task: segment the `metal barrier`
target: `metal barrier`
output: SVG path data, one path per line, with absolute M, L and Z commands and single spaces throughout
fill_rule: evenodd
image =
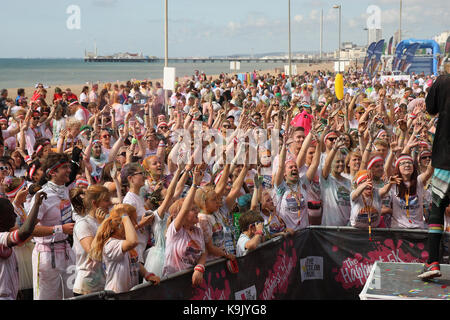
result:
M 373 241 L 369 241 L 367 231 L 348 227 L 333 227 L 311 226 L 305 229 L 297 231 L 294 236 L 278 237 L 262 243 L 257 249 L 238 259 L 239 274 L 232 274 L 226 269 L 225 259 L 221 258 L 207 263 L 203 285 L 192 289 L 191 280 L 193 269 L 185 270 L 163 278 L 158 286 L 148 283 L 136 285 L 130 291 L 116 294 L 110 291 L 104 291 L 74 298 L 70 300 L 141 300 L 220 299 L 230 300 L 235 299 L 357 299 L 368 275 L 368 271 L 375 261 L 398 262 L 424 262 L 428 254 L 425 250 L 428 230 L 384 229 L 374 229 L 372 233 Z M 449 234 L 445 233 L 441 252 L 444 262 L 448 262 L 448 246 Z

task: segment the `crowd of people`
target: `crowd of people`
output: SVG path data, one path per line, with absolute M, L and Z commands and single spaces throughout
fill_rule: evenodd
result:
M 53 95 L 40 84 L 30 99 L 20 88 L 15 99 L 6 89 L 0 93 L 0 123 L 2 130 L 0 147 L 0 299 L 24 298 L 26 290 L 32 290 L 32 299 L 60 299 L 107 290 L 124 292 L 145 281 L 158 285 L 162 278 L 187 269 L 193 269 L 192 285 L 202 284 L 206 262 L 225 257 L 230 272 L 237 272 L 236 259 L 257 248 L 260 243 L 277 236 L 291 236 L 297 231 L 311 225 L 356 227 L 367 230 L 369 240 L 375 228 L 428 229 L 432 203 L 431 180 L 434 170 L 431 164 L 433 138 L 439 117 L 427 112 L 426 100 L 436 76 L 412 75 L 410 81 L 381 81 L 379 74 L 371 78 L 357 70 L 344 72 L 345 95 L 341 101 L 335 95 L 335 74 L 319 70 L 290 77 L 283 74 L 253 72 L 246 75 L 224 74 L 213 78 L 197 71 L 192 77 L 177 78 L 174 91 L 164 91 L 159 82 L 143 81 L 86 86 L 78 96 L 69 89 L 55 88 Z M 450 211 L 446 198 L 445 227 L 434 227 L 447 230 Z

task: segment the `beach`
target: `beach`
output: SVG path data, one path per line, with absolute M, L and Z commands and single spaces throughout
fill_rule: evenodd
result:
M 92 82 L 88 81 L 82 83 L 61 83 L 55 82 L 50 84 L 43 82 L 44 85 L 48 85 L 46 103 L 51 104 L 52 102 L 53 94 L 56 87 L 60 88 L 64 91 L 65 89 L 70 88 L 72 92 L 79 96 L 83 87 L 87 85 L 91 88 Z M 297 64 L 297 73 L 300 74 L 305 72 L 311 72 L 315 70 L 333 71 L 334 67 L 333 63 L 323 63 L 319 64 Z M 8 91 L 10 97 L 16 97 L 17 91 L 20 88 L 25 88 L 25 97 L 31 98 L 36 88 L 33 86 L 25 86 L 21 87 L 5 87 Z M 263 70 L 255 69 L 261 74 L 266 73 L 275 74 L 284 72 L 283 68 L 273 68 L 271 69 L 261 69 Z M 107 82 L 115 83 L 119 80 L 119 83 L 123 83 L 134 78 L 118 80 L 113 82 L 111 81 L 96 81 L 99 85 L 100 91 Z M 140 79 L 136 77 L 136 80 L 142 81 L 143 80 L 152 81 L 154 85 L 158 80 L 162 85 L 163 79 L 161 78 L 144 78 Z M 233 72 L 224 69 L 223 72 L 229 74 L 240 73 L 244 73 L 243 71 Z M 207 74 L 207 76 L 211 76 L 216 79 L 220 74 Z M 192 69 L 190 75 L 193 74 L 195 69 Z M 186 76 L 185 75 L 181 76 L 178 77 L 182 79 Z

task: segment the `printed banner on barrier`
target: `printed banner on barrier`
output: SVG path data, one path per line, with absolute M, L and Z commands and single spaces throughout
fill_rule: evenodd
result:
M 428 234 L 426 230 L 418 232 L 408 231 L 375 230 L 372 234 L 373 240 L 369 241 L 367 231 L 350 228 L 342 228 L 338 229 L 314 227 L 297 232 L 294 236 L 272 240 L 244 257 L 238 257 L 239 273 L 231 274 L 226 267 L 226 262 L 222 260 L 207 265 L 203 284 L 196 288 L 192 287 L 192 271 L 164 280 L 157 286 L 145 285 L 128 292 L 115 295 L 114 299 L 137 300 L 143 299 L 162 300 L 179 300 L 183 299 L 204 300 L 243 300 L 316 299 L 357 299 L 363 288 L 373 264 L 377 261 L 384 262 L 407 262 L 422 263 L 426 261 L 428 253 L 425 249 Z M 447 250 L 448 234 L 444 234 L 444 250 Z

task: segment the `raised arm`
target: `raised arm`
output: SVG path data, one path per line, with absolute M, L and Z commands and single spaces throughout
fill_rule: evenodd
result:
M 131 250 L 135 248 L 138 244 L 138 239 L 136 231 L 134 226 L 128 215 L 124 214 L 122 217 L 122 222 L 124 227 L 125 233 L 125 240 L 123 240 L 122 245 L 122 252 L 126 252 Z
M 159 207 L 158 206 L 157 212 L 160 218 L 163 219 L 164 215 L 167 211 L 169 207 L 173 202 L 174 198 L 173 197 L 174 192 L 181 174 L 181 167 L 179 167 L 176 171 L 170 183 L 163 201 Z
M 333 147 L 327 155 L 324 166 L 323 165 L 322 172 L 322 177 L 326 179 L 327 179 L 331 171 L 331 169 L 332 163 L 337 152 L 339 148 L 340 148 L 345 145 L 345 140 L 341 138 L 344 136 L 340 136 L 335 142 Z
M 427 167 L 426 171 L 419 175 L 418 178 L 419 179 L 420 179 L 424 186 L 432 176 L 434 172 L 434 168 L 432 166 L 431 161 Z
M 7 246 L 12 247 L 17 245 L 29 238 L 32 234 L 38 221 L 37 216 L 38 216 L 39 208 L 44 198 L 47 199 L 47 194 L 42 191 L 38 191 L 35 196 L 35 200 L 33 206 L 30 211 L 23 225 L 19 228 L 17 232 L 11 233 L 7 240 Z
M 191 207 L 194 202 L 195 193 L 199 186 L 203 178 L 203 166 L 197 165 L 194 170 L 193 179 L 193 183 L 188 193 L 186 198 L 184 199 L 183 204 L 173 223 L 176 231 L 178 232 L 182 227 L 184 223 L 185 218 Z
M 313 157 L 312 161 L 306 173 L 306 176 L 309 181 L 313 181 L 316 175 L 320 162 L 321 153 L 323 142 L 323 138 L 322 140 L 320 135 L 315 135 L 315 137 L 317 144 L 314 156 Z
M 311 143 L 313 139 L 313 135 L 312 131 L 314 130 L 310 130 L 304 141 L 300 150 L 297 156 L 296 161 L 297 167 L 300 169 L 305 163 L 307 152 L 308 148 L 309 148 Z M 314 127 L 314 122 L 313 125 Z
M 225 202 L 228 208 L 232 208 L 233 207 L 236 200 L 240 194 L 240 190 L 244 182 L 244 181 L 249 169 L 249 165 L 245 164 L 236 180 L 234 182 L 230 191 L 225 200 Z

